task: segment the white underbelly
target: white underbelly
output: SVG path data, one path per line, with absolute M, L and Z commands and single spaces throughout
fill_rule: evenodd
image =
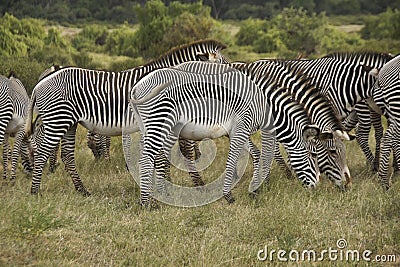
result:
M 182 128 L 180 132 L 180 136 L 191 140 L 202 140 L 206 138 L 210 138 L 213 139 L 221 137 L 227 135 L 229 130 L 227 126 L 225 125 L 204 125 L 192 123 L 186 123 L 184 127 Z
M 80 124 L 90 131 L 94 132 L 98 134 L 109 136 L 120 136 L 123 134 L 130 134 L 138 131 L 139 129 L 137 125 L 130 125 L 126 127 L 119 127 L 113 126 L 113 127 L 105 125 L 99 124 L 94 123 L 86 121 L 81 121 Z
M 24 124 L 25 123 L 25 119 L 21 117 L 17 116 L 13 116 L 9 123 L 8 124 L 5 133 L 10 134 L 14 134 L 18 132 Z

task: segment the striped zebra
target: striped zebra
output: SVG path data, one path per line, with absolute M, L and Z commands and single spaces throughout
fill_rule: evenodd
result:
M 111 141 L 109 136 L 100 135 L 90 131 L 88 131 L 87 136 L 87 142 L 88 146 L 91 150 L 96 160 L 97 159 L 104 158 L 108 160 L 110 159 L 110 143 Z M 49 159 L 49 172 L 52 173 L 54 172 L 58 164 L 57 157 L 59 149 L 59 144 L 56 149 L 50 154 Z M 49 75 L 54 72 L 64 67 L 60 65 L 54 65 L 49 68 L 43 71 L 39 76 L 38 81 Z M 38 127 L 41 127 L 41 119 L 37 118 L 35 121 L 35 131 L 37 132 L 35 135 L 35 139 L 40 138 L 40 140 L 43 138 L 40 134 L 44 134 L 44 129 L 38 129 Z M 35 149 L 37 142 L 33 142 L 35 143 Z
M 131 102 L 141 131 L 142 147 L 140 161 L 140 176 L 141 204 L 148 205 L 152 192 L 154 167 L 156 159 L 162 153 L 168 154 L 173 145 L 179 136 L 192 140 L 200 140 L 204 138 L 217 138 L 229 134 L 230 142 L 223 191 L 223 195 L 230 204 L 234 201 L 231 191 L 237 162 L 240 152 L 246 143 L 250 145 L 249 138 L 251 134 L 260 129 L 262 133 L 262 147 L 261 156 L 257 157 L 254 172 L 252 181 L 249 188 L 254 189 L 268 176 L 275 145 L 271 140 L 271 134 L 275 128 L 274 122 L 281 126 L 283 121 L 287 122 L 288 111 L 292 112 L 291 117 L 293 124 L 282 133 L 277 132 L 282 142 L 293 148 L 289 151 L 299 150 L 291 156 L 298 156 L 297 162 L 302 163 L 296 171 L 306 187 L 314 187 L 318 181 L 319 177 L 315 160 L 310 157 L 302 142 L 289 139 L 297 134 L 312 138 L 319 133 L 318 127 L 306 125 L 300 118 L 310 122 L 303 109 L 298 105 L 291 101 L 290 96 L 281 90 L 275 88 L 262 90 L 248 77 L 241 72 L 224 64 L 212 64 L 205 62 L 189 62 L 170 68 L 166 68 L 154 71 L 146 76 L 137 83 L 131 92 Z M 198 67 L 201 71 L 189 72 Z M 257 178 L 261 170 L 262 179 Z M 273 87 L 277 84 L 270 84 L 266 87 Z
M 380 95 L 384 100 L 385 106 L 388 116 L 388 127 L 381 142 L 381 146 L 378 173 L 380 182 L 384 189 L 390 189 L 389 168 L 389 157 L 392 149 L 394 156 L 394 160 L 397 160 L 397 165 L 400 166 L 400 148 L 399 144 L 400 136 L 400 55 L 397 56 L 384 65 L 379 71 L 379 73 L 374 75 L 377 79 L 376 83 L 374 87 L 375 95 Z M 379 70 L 375 69 L 377 73 Z M 370 73 L 374 74 L 374 72 Z
M 383 135 L 383 128 L 381 120 L 381 113 L 368 106 L 369 101 L 361 101 L 354 106 L 355 114 L 345 121 L 347 131 L 356 128 L 356 139 L 367 160 L 367 164 L 377 171 L 379 162 L 380 146 L 381 139 Z M 338 52 L 329 54 L 324 57 L 331 58 L 355 66 L 360 65 L 364 65 L 369 67 L 378 69 L 382 68 L 384 64 L 393 59 L 393 55 L 386 53 L 382 53 L 370 51 L 366 51 L 362 52 Z M 372 126 L 374 127 L 375 139 L 375 153 L 372 153 L 368 143 L 369 135 Z
M 342 140 L 348 140 L 349 138 L 346 132 L 344 132 L 339 121 L 335 116 L 332 108 L 329 102 L 319 91 L 311 81 L 310 78 L 291 67 L 291 64 L 280 60 L 260 60 L 248 64 L 238 63 L 233 63 L 232 67 L 236 68 L 251 76 L 251 73 L 258 73 L 251 79 L 256 80 L 260 77 L 268 77 L 268 82 L 277 82 L 281 87 L 286 88 L 287 92 L 291 95 L 292 99 L 302 105 L 310 118 L 312 123 L 316 124 L 321 130 L 321 137 L 313 141 L 314 150 L 318 157 L 318 163 L 320 171 L 326 174 L 330 180 L 340 187 L 346 185 L 351 186 L 351 176 L 346 161 L 345 146 Z M 278 146 L 276 149 L 276 159 L 278 159 L 278 163 L 284 163 L 284 159 L 280 155 Z M 342 181 L 346 181 L 345 185 Z
M 61 157 L 67 171 L 71 176 L 75 189 L 85 195 L 90 195 L 81 180 L 76 169 L 74 156 L 75 142 L 75 135 L 78 123 L 91 131 L 108 136 L 118 136 L 122 134 L 123 128 L 127 130 L 127 133 L 137 131 L 138 127 L 134 123 L 134 118 L 126 117 L 130 90 L 139 79 L 149 72 L 159 68 L 171 66 L 185 61 L 202 60 L 208 60 L 225 62 L 224 57 L 220 54 L 220 50 L 224 49 L 225 45 L 213 40 L 202 40 L 173 49 L 158 59 L 142 66 L 119 72 L 93 70 L 74 67 L 63 68 L 47 76 L 37 83 L 32 93 L 30 109 L 26 126 L 26 133 L 30 135 L 32 131 L 32 118 L 34 108 L 38 112 L 43 124 L 44 133 L 43 140 L 37 144 L 37 151 L 35 151 L 33 175 L 31 193 L 36 195 L 39 191 L 43 167 L 51 152 L 57 145 L 62 140 Z
M 293 114 L 297 112 L 303 121 L 307 120 L 307 125 L 311 124 L 308 118 L 310 111 L 304 108 L 304 106 L 292 101 L 292 92 L 288 92 L 285 102 L 276 102 L 277 97 L 275 92 L 269 92 L 272 90 L 279 90 L 278 94 L 282 93 L 283 87 L 287 91 L 286 87 L 295 86 L 292 84 L 283 84 L 278 82 L 278 79 L 271 73 L 277 73 L 277 70 L 270 68 L 266 69 L 264 64 L 260 66 L 260 62 L 247 64 L 238 62 L 233 63 L 229 63 L 228 66 L 239 70 L 251 78 L 256 85 L 263 90 L 265 95 L 273 102 L 272 109 L 275 118 L 280 118 L 281 122 L 276 126 L 277 140 L 281 142 L 288 151 L 289 159 L 293 164 L 295 172 L 300 180 L 308 180 L 302 175 L 298 175 L 302 170 L 307 169 L 305 152 L 318 157 L 317 161 L 321 160 L 323 161 L 328 148 L 325 147 L 311 148 L 326 141 L 327 138 L 332 132 L 342 136 L 347 135 L 341 130 L 341 125 L 332 114 L 331 109 L 328 102 L 322 98 L 309 82 L 309 79 L 296 73 L 291 73 L 287 65 L 283 65 L 278 62 L 282 72 L 288 71 L 291 76 L 296 75 L 298 77 L 292 79 L 296 80 L 297 89 L 302 90 L 304 94 L 308 94 L 310 98 L 314 98 L 314 104 L 319 105 L 321 115 L 325 113 L 324 126 L 329 125 L 329 127 L 325 127 L 325 132 L 321 134 L 322 141 L 315 137 L 304 145 L 300 134 L 294 136 L 290 131 L 300 126 L 292 126 L 300 124 Z M 337 171 L 345 169 L 337 164 L 337 158 L 333 159 L 335 167 L 331 168 L 332 170 L 328 172 L 329 178 L 339 186 L 343 185 L 342 181 L 351 176 L 347 168 L 344 172 Z M 218 66 L 204 68 L 204 64 L 191 64 L 187 63 L 183 65 L 185 71 L 203 74 L 210 74 L 215 73 Z M 318 161 L 318 166 L 327 167 L 325 162 L 320 165 Z M 333 149 L 331 143 L 328 151 Z M 272 72 L 268 74 L 267 70 Z M 302 112 L 306 114 L 301 116 Z M 215 72 L 210 73 L 210 70 Z
M 0 75 L 0 105 L 1 109 L 0 118 L 0 145 L 3 144 L 3 178 L 7 178 L 8 161 L 11 155 L 11 180 L 15 180 L 18 160 L 20 155 L 21 155 L 24 172 L 30 174 L 32 171 L 32 163 L 29 156 L 30 142 L 25 137 L 24 125 L 27 114 L 27 110 L 29 103 L 29 98 L 25 88 L 20 80 L 16 77 L 14 72 L 11 72 L 8 78 Z M 9 137 L 15 137 L 14 146 L 12 152 L 10 152 L 10 146 L 8 140 Z

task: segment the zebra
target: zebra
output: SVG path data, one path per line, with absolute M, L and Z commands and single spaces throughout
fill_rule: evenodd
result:
M 340 187 L 344 188 L 342 181 L 346 180 L 346 185 L 351 187 L 351 177 L 349 169 L 346 163 L 345 146 L 342 140 L 348 140 L 349 138 L 346 132 L 344 132 L 338 119 L 334 116 L 332 108 L 329 102 L 318 90 L 310 80 L 310 78 L 294 69 L 286 62 L 279 60 L 261 60 L 250 63 L 233 63 L 232 67 L 239 69 L 248 74 L 254 72 L 258 72 L 257 76 L 252 77 L 253 80 L 257 79 L 260 75 L 269 77 L 269 81 L 275 81 L 285 88 L 295 101 L 304 106 L 305 109 L 312 122 L 318 126 L 325 137 L 317 139 L 312 142 L 318 157 L 318 164 L 321 172 L 326 173 L 329 179 Z M 280 154 L 279 147 L 277 145 L 275 158 L 281 165 L 286 163 Z
M 14 181 L 16 177 L 16 171 L 19 157 L 21 154 L 23 168 L 25 173 L 30 174 L 32 171 L 32 163 L 29 156 L 30 143 L 28 139 L 25 138 L 24 124 L 27 113 L 27 108 L 30 101 L 25 88 L 20 80 L 16 76 L 12 70 L 8 78 L 4 76 L 0 75 L 0 107 L 2 107 L 2 111 L 0 117 L 0 145 L 3 144 L 3 178 L 7 178 L 8 161 L 11 155 L 11 180 Z M 14 146 L 11 154 L 10 150 L 10 146 L 8 140 L 9 137 L 15 137 Z
M 289 95 L 278 100 L 283 94 L 283 90 L 267 89 L 263 92 L 249 77 L 225 64 L 213 64 L 205 62 L 188 62 L 174 67 L 155 70 L 140 80 L 133 88 L 131 92 L 131 104 L 141 131 L 142 146 L 140 160 L 140 179 L 141 201 L 142 205 L 147 205 L 151 196 L 152 188 L 152 179 L 156 159 L 160 154 L 169 152 L 179 135 L 192 140 L 200 140 L 204 138 L 217 138 L 229 134 L 230 142 L 223 192 L 225 199 L 231 204 L 234 200 L 231 192 L 236 163 L 241 150 L 248 141 L 251 134 L 260 129 L 262 133 L 262 150 L 259 158 L 263 181 L 268 176 L 275 145 L 267 142 L 271 139 L 271 131 L 276 127 L 272 124 L 286 122 L 285 112 L 293 110 L 292 119 L 301 118 L 308 118 L 300 107 L 291 101 Z M 315 187 L 319 179 L 319 173 L 316 169 L 315 161 L 311 160 L 304 146 L 297 152 L 298 157 L 303 152 L 302 160 L 296 160 L 303 166 L 298 166 L 299 177 L 307 187 Z M 301 130 L 305 136 L 316 136 L 319 132 L 318 127 L 305 125 Z M 260 170 L 256 163 L 250 188 L 255 189 L 254 184 L 258 184 L 258 175 Z M 286 137 L 286 145 L 295 147 L 301 143 L 292 141 L 289 137 L 283 133 L 279 136 L 282 140 Z M 291 128 L 284 132 L 292 136 L 299 131 L 294 122 Z M 190 72 L 191 66 L 199 67 L 205 74 L 198 72 Z M 293 105 L 291 110 L 287 102 L 281 103 L 281 101 L 290 101 Z M 287 107 L 287 109 L 279 107 L 273 104 L 278 104 Z M 279 116 L 274 121 L 273 115 Z M 273 108 L 275 112 L 271 112 L 269 107 Z
M 93 70 L 76 67 L 70 67 L 62 68 L 45 77 L 37 83 L 32 92 L 31 103 L 26 125 L 26 132 L 29 136 L 32 132 L 32 125 L 33 109 L 37 110 L 42 121 L 44 130 L 43 140 L 37 144 L 37 150 L 34 157 L 34 166 L 31 190 L 31 194 L 37 194 L 39 191 L 43 167 L 51 152 L 61 139 L 62 143 L 61 152 L 61 157 L 67 171 L 71 177 L 76 190 L 86 196 L 91 195 L 83 184 L 76 169 L 74 156 L 75 142 L 75 135 L 78 123 L 92 131 L 104 135 L 117 136 L 122 134 L 123 128 L 127 130 L 127 134 L 139 130 L 132 117 L 125 117 L 129 99 L 129 91 L 140 78 L 152 70 L 194 60 L 206 60 L 222 62 L 227 62 L 219 51 L 227 47 L 216 40 L 202 40 L 174 48 L 160 58 L 142 66 L 119 72 Z
M 375 96 L 378 95 L 382 96 L 385 105 L 385 109 L 388 115 L 388 127 L 382 139 L 379 161 L 379 167 L 378 172 L 379 180 L 383 188 L 387 190 L 390 188 L 389 167 L 389 158 L 391 150 L 393 150 L 394 157 L 394 161 L 397 161 L 398 166 L 400 163 L 400 148 L 399 143 L 400 137 L 399 132 L 400 134 L 400 55 L 398 55 L 384 65 L 378 72 L 377 68 L 370 72 L 372 76 L 378 77 L 374 86 Z
M 374 94 L 372 89 L 375 79 L 368 74 L 370 68 L 363 64 L 357 65 L 353 65 L 331 58 L 317 58 L 319 59 L 307 60 L 282 60 L 285 62 L 289 63 L 294 70 L 302 73 L 310 77 L 311 81 L 320 90 L 320 94 L 324 95 L 328 99 L 332 106 L 334 112 L 339 120 L 343 120 L 353 110 L 355 105 L 362 100 L 370 97 Z M 345 155 L 345 152 L 341 151 L 342 159 Z M 267 62 L 272 60 L 264 59 Z
M 350 130 L 356 127 L 356 139 L 367 160 L 367 163 L 372 169 L 377 171 L 379 162 L 380 146 L 381 139 L 383 135 L 383 128 L 381 118 L 382 111 L 369 107 L 370 101 L 361 101 L 354 106 L 355 113 L 348 119 L 343 122 L 346 130 Z M 363 51 L 361 52 L 337 52 L 326 55 L 325 58 L 331 58 L 355 66 L 362 64 L 371 68 L 382 68 L 384 64 L 393 59 L 393 55 L 387 53 L 383 53 L 371 51 Z M 374 128 L 375 132 L 375 140 L 376 144 L 374 155 L 368 145 L 369 133 L 371 129 L 371 124 Z
M 88 131 L 87 136 L 87 142 L 88 146 L 91 150 L 96 160 L 97 159 L 104 158 L 109 161 L 110 157 L 110 143 L 111 141 L 109 136 L 105 136 L 101 135 Z M 57 157 L 58 159 L 59 144 L 50 155 L 49 158 L 49 173 L 54 173 L 58 164 Z M 65 67 L 60 65 L 52 65 L 51 67 L 43 71 L 39 76 L 38 81 L 42 80 L 45 77 L 58 70 Z M 33 138 L 42 140 L 43 137 L 39 135 L 44 134 L 44 130 L 38 128 L 42 126 L 41 122 L 41 118 L 37 118 L 34 123 L 36 133 Z M 36 143 L 39 143 L 34 141 L 34 148 L 37 148 Z

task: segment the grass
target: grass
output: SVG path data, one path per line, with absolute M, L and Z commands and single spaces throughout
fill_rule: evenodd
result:
M 389 192 L 383 192 L 377 182 L 377 178 L 366 169 L 363 156 L 355 143 L 348 143 L 350 169 L 353 177 L 353 188 L 346 192 L 339 191 L 325 178 L 314 192 L 302 188 L 299 181 L 287 179 L 274 167 L 268 188 L 263 187 L 257 198 L 249 198 L 247 188 L 253 170 L 249 165 L 242 179 L 233 191 L 237 201 L 230 205 L 223 199 L 202 207 L 184 208 L 160 204 L 158 209 L 149 210 L 138 207 L 139 190 L 130 174 L 126 171 L 119 138 L 112 138 L 111 161 L 95 161 L 85 143 L 85 131 L 79 126 L 76 156 L 78 170 L 85 184 L 92 193 L 91 197 L 84 197 L 74 191 L 72 183 L 61 164 L 54 174 L 47 174 L 47 168 L 42 180 L 41 195 L 32 197 L 29 193 L 30 183 L 19 168 L 17 180 L 13 186 L 4 181 L 0 189 L 2 195 L 0 207 L 0 266 L 264 266 L 268 264 L 275 266 L 284 265 L 275 258 L 272 264 L 269 260 L 262 262 L 257 259 L 257 253 L 266 247 L 270 250 L 299 250 L 312 249 L 319 252 L 330 247 L 336 249 L 337 239 L 344 238 L 348 242 L 347 250 L 371 250 L 374 255 L 397 255 L 397 265 L 400 264 L 400 194 L 400 185 L 397 180 Z M 329 265 L 342 266 L 375 266 L 379 263 L 335 261 L 330 263 L 326 257 L 324 262 L 304 261 L 289 263 L 293 266 L 325 266 Z M 219 156 L 212 166 L 213 170 L 203 172 L 205 180 L 211 180 L 210 174 L 220 171 L 224 165 L 225 156 Z M 227 140 L 220 140 L 216 142 L 220 153 L 226 154 Z M 181 171 L 174 169 L 171 177 L 180 177 L 184 175 Z

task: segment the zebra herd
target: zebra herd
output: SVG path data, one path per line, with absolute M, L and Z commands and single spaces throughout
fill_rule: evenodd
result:
M 12 75 L 8 78 L 0 76 L 0 104 L 2 111 L 0 119 L 0 144 L 3 144 L 4 179 L 7 175 L 7 162 L 10 157 L 8 137 L 15 136 L 12 163 L 11 179 L 15 179 L 17 161 L 20 154 L 25 172 L 32 173 L 31 193 L 36 195 L 39 191 L 44 164 L 50 159 L 50 168 L 54 170 L 58 148 L 61 140 L 61 157 L 77 191 L 90 196 L 75 167 L 75 136 L 78 123 L 88 129 L 88 144 L 95 156 L 109 158 L 110 136 L 123 136 L 123 140 L 129 140 L 129 134 L 140 131 L 141 154 L 139 160 L 140 170 L 140 203 L 148 206 L 153 192 L 153 176 L 156 177 L 157 190 L 165 191 L 164 182 L 169 169 L 168 153 L 178 139 L 195 186 L 204 184 L 193 163 L 201 155 L 196 140 L 229 136 L 230 142 L 223 190 L 223 194 L 228 202 L 233 202 L 234 198 L 231 192 L 236 173 L 236 166 L 241 149 L 246 148 L 252 157 L 254 170 L 248 193 L 254 193 L 263 181 L 268 181 L 273 158 L 290 174 L 294 173 L 307 188 L 316 187 L 322 172 L 337 186 L 344 189 L 351 185 L 351 175 L 346 162 L 345 142 L 353 137 L 346 132 L 356 128 L 356 136 L 369 165 L 378 171 L 379 181 L 386 190 L 390 188 L 389 169 L 389 156 L 393 149 L 395 168 L 400 162 L 400 147 L 398 143 L 400 126 L 400 56 L 394 57 L 390 54 L 370 52 L 333 53 L 317 59 L 261 59 L 250 63 L 230 62 L 221 52 L 226 46 L 214 40 L 202 40 L 174 48 L 160 58 L 142 66 L 118 72 L 93 70 L 76 67 L 65 67 L 55 66 L 43 72 L 29 98 L 21 82 Z M 367 144 L 371 124 L 375 129 L 377 143 L 375 157 Z M 261 152 L 251 140 L 250 135 L 261 130 Z M 382 114 L 388 118 L 388 128 L 384 135 L 381 119 Z M 288 161 L 280 154 L 279 143 L 286 149 Z

